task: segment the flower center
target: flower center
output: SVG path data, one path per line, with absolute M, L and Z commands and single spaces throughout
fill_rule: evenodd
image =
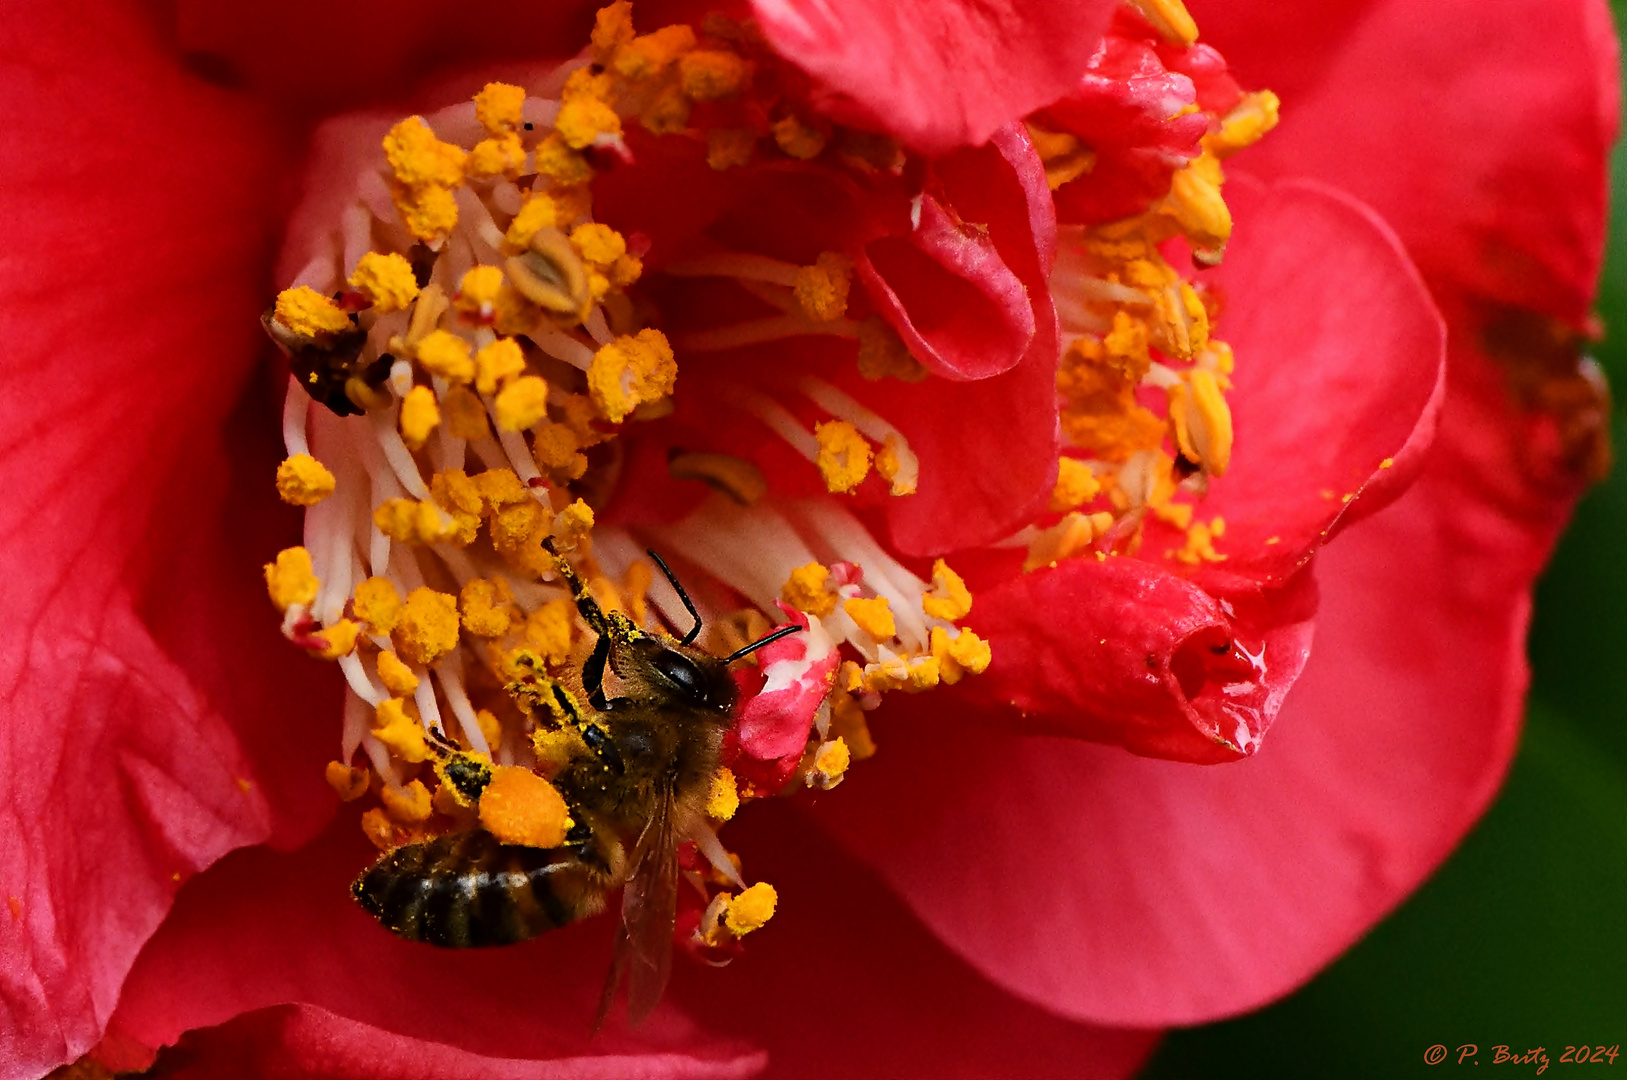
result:
M 776 898 L 766 883 L 748 887 L 714 831 L 746 802 L 797 786 L 836 787 L 851 762 L 876 752 L 864 717 L 888 690 L 919 691 L 985 670 L 990 646 L 955 623 L 971 609 L 971 593 L 941 559 L 925 582 L 891 558 L 850 513 L 828 502 L 770 500 L 761 468 L 733 454 L 673 452 L 664 480 L 703 481 L 717 493 L 677 525 L 644 529 L 644 539 L 683 567 L 695 597 L 658 569 L 629 530 L 595 521 L 628 464 L 627 431 L 673 413 L 680 358 L 807 335 L 856 339 L 861 375 L 919 381 L 927 372 L 877 316 L 850 312 L 853 261 L 831 249 L 805 264 L 720 248 L 663 266 L 665 280 L 721 282 L 771 311 L 669 336 L 650 324 L 657 301 L 643 290 L 650 240 L 595 221 L 596 179 L 632 160 L 627 132 L 700 143 L 714 172 L 822 158 L 832 169 L 897 175 L 904 156 L 892 140 L 820 121 L 780 84 L 789 76 L 747 27 L 718 17 L 635 35 L 626 0 L 600 11 L 589 53 L 524 87 L 493 82 L 466 103 L 351 139 L 344 119 L 335 145 L 362 146 L 355 187 L 263 322 L 291 360 L 278 493 L 306 512 L 304 545 L 283 551 L 265 574 L 289 641 L 339 665 L 348 685 L 340 750 L 326 777 L 343 799 L 376 798 L 361 825 L 382 852 L 435 851 L 434 839 L 482 830 L 504 845 L 575 852 L 607 888 L 638 877 L 645 824 L 671 812 L 691 945 L 718 959 L 771 916 Z M 920 462 L 897 427 L 824 379 L 806 376 L 785 391 L 826 417 L 808 426 L 780 399 L 726 378 L 705 383 L 734 423 L 757 424 L 804 457 L 829 493 L 853 492 L 874 469 L 895 497 L 915 493 Z M 361 882 L 358 897 L 399 932 L 438 939 Z M 732 729 L 706 727 L 704 713 L 740 683 L 747 695 Z M 802 632 L 760 647 L 775 618 Z M 743 654 L 733 679 L 715 682 L 723 658 Z M 677 638 L 699 619 L 700 639 Z

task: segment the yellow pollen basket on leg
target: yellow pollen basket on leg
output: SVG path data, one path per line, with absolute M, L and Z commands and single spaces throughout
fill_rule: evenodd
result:
M 479 819 L 482 827 L 503 843 L 540 848 L 553 848 L 561 845 L 573 823 L 563 799 L 553 785 L 527 768 L 499 765 L 492 768 L 492 777 L 479 798 Z

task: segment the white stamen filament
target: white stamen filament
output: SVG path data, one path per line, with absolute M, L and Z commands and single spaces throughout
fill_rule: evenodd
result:
M 779 315 L 674 337 L 674 346 L 691 351 L 719 351 L 769 342 L 795 336 L 824 335 L 857 338 L 859 324 L 849 319 L 816 322 L 801 315 Z
M 309 454 L 309 447 L 306 433 L 309 410 L 310 398 L 300 385 L 296 377 L 290 375 L 288 390 L 285 397 L 282 419 L 282 433 L 287 455 Z

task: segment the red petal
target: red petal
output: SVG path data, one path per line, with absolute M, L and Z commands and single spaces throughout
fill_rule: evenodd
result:
M 1283 124 L 1244 156 L 1247 168 L 1265 175 L 1317 177 L 1341 186 L 1374 207 L 1394 227 L 1428 280 L 1579 323 L 1585 315 L 1600 264 L 1606 217 L 1606 162 L 1616 128 L 1617 88 L 1616 46 L 1604 0 L 1522 0 L 1494 5 L 1458 0 L 1421 6 L 1401 0 L 1370 3 L 1356 19 L 1355 5 L 1311 6 L 1303 18 L 1284 18 L 1279 4 L 1204 4 L 1192 4 L 1206 40 L 1220 49 L 1245 85 L 1273 87 L 1283 93 Z M 1295 48 L 1299 37 L 1307 38 L 1310 50 Z
M 986 674 L 969 680 L 962 691 L 968 703 L 985 710 L 985 720 L 1016 730 L 1045 732 L 1120 744 L 1137 754 L 1204 763 L 1228 761 L 1255 751 L 1309 655 L 1315 590 L 1307 575 L 1261 600 L 1223 605 L 1192 583 L 1131 557 L 1072 559 L 980 592 L 968 625 L 992 643 L 994 659 Z
M 893 133 L 919 149 L 936 153 L 961 145 L 980 145 L 999 127 L 1060 97 L 1074 83 L 1097 45 L 1113 5 L 1096 0 L 1054 0 L 1050 2 L 929 0 L 908 4 L 861 0 L 836 5 L 800 0 L 753 0 L 753 9 L 777 52 L 810 73 L 825 88 L 828 109 L 835 117 Z
M 769 1075 L 790 1078 L 981 1077 L 1016 1074 L 1034 1080 L 1113 1080 L 1131 1075 L 1156 1041 L 1156 1032 L 1106 1030 L 1071 1023 L 1001 992 L 940 945 L 879 882 L 782 804 L 772 800 L 752 806 L 730 830 L 754 878 L 774 882 L 782 900 L 771 926 L 747 939 L 743 955 L 722 971 L 679 960 L 666 1004 L 637 1044 L 618 1034 L 587 1042 L 589 996 L 609 960 L 608 918 L 547 936 L 575 943 L 538 944 L 462 956 L 389 942 L 388 961 L 372 947 L 384 935 L 353 910 L 343 890 L 363 846 L 341 835 L 290 858 L 247 852 L 231 857 L 188 889 L 172 920 L 145 956 L 114 1026 L 140 1030 L 148 995 L 163 994 L 166 1012 L 198 1018 L 219 1015 L 257 999 L 324 1002 L 259 1009 L 212 1029 L 191 1032 L 163 1061 L 181 1077 L 237 1076 L 359 1080 L 414 1076 L 587 1078 L 752 1075 L 767 1061 Z M 721 1035 L 704 1035 L 682 1024 L 679 1009 L 704 1017 Z M 301 926 L 297 952 L 288 949 L 288 925 Z M 224 989 L 225 1002 L 206 1001 Z
M 1247 1011 L 1291 990 L 1358 939 L 1446 856 L 1496 792 L 1515 746 L 1526 679 L 1524 640 L 1533 585 L 1577 489 L 1531 455 L 1532 419 L 1510 408 L 1501 374 L 1466 345 L 1453 348 L 1451 388 L 1436 449 L 1420 481 L 1391 508 L 1353 527 L 1317 559 L 1321 598 L 1315 649 L 1262 753 L 1242 763 L 1209 769 L 1149 761 L 1065 740 L 1008 737 L 966 720 L 946 724 L 942 702 L 921 702 L 922 713 L 906 718 L 888 712 L 886 745 L 821 808 L 846 844 L 877 866 L 935 932 L 998 983 L 1061 1014 L 1108 1025 L 1190 1024 Z
M 1321 185 L 1279 184 L 1265 190 L 1240 175 L 1226 188 L 1237 228 L 1217 278 L 1225 303 L 1216 334 L 1233 345 L 1238 363 L 1230 401 L 1237 438 L 1230 469 L 1197 506 L 1198 517 L 1223 516 L 1225 562 L 1207 565 L 1198 579 L 1213 590 L 1284 581 L 1349 520 L 1385 506 L 1414 479 L 1432 440 L 1445 379 L 1445 326 L 1406 255 L 1382 221 L 1363 205 Z
M 449 1066 L 468 1069 L 470 1057 L 553 1061 L 669 1055 L 706 1076 L 696 1063 L 735 1064 L 719 1071 L 727 1075 L 754 1056 L 748 1048 L 703 1034 L 675 1008 L 663 1008 L 634 1035 L 611 1029 L 592 1039 L 592 1019 L 611 954 L 612 919 L 587 920 L 526 944 L 494 950 L 444 950 L 399 939 L 370 919 L 349 897 L 349 883 L 378 853 L 363 839 L 353 813 L 344 813 L 324 835 L 293 854 L 277 854 L 262 848 L 236 852 L 190 883 L 130 974 L 111 1027 L 123 1036 L 153 1046 L 172 1044 L 188 1029 L 221 1024 L 235 1016 L 287 1002 L 311 1005 L 346 1019 L 326 1023 L 321 1040 L 353 1076 L 395 1076 L 401 1072 L 366 1070 L 371 1054 L 385 1064 L 404 1062 L 411 1046 L 377 1030 L 410 1033 L 411 1038 L 441 1045 Z
M 8 721 L 0 784 L 8 793 L 7 846 L 0 859 L 14 929 L 0 946 L 0 1043 L 7 1047 L 3 1076 L 36 1076 L 96 1044 L 134 954 L 166 912 L 178 882 L 234 847 L 266 838 L 268 805 L 219 710 L 230 703 L 198 669 L 227 670 L 225 649 L 262 640 L 217 635 L 185 658 L 166 655 L 161 636 L 177 596 L 165 589 L 165 568 L 194 557 L 184 538 L 206 534 L 222 503 L 219 426 L 241 388 L 255 354 L 261 283 L 285 163 L 278 159 L 274 124 L 175 69 L 138 12 L 110 4 L 12 5 L 0 96 L 11 119 L 0 167 L 8 257 L 0 274 L 0 319 L 12 377 L 0 411 L 8 436 L 0 466 L 11 514 L 0 548 L 8 612 L 1 649 Z M 258 668 L 253 654 L 231 658 L 231 668 Z M 244 720 L 269 725 L 269 703 Z M 219 565 L 188 566 L 203 577 Z
M 395 102 L 430 75 L 474 64 L 505 60 L 566 60 L 586 46 L 598 3 L 581 0 L 552 0 L 548 3 L 499 0 L 483 5 L 478 19 L 448 0 L 363 0 L 337 5 L 317 0 L 245 0 L 227 5 L 200 0 L 176 0 L 176 33 L 187 62 L 228 85 L 243 87 L 287 110 L 320 117 L 380 102 Z
M 728 1080 L 759 1075 L 764 1055 L 743 1049 L 713 1055 L 678 1052 L 578 1055 L 538 1060 L 480 1054 L 346 1019 L 324 1009 L 306 1005 L 283 1005 L 247 1013 L 220 1026 L 190 1033 L 178 1049 L 164 1058 L 164 1075 L 179 1080 L 213 1080 L 226 1075 L 245 1080 L 418 1080 L 429 1075 L 439 1080 L 614 1080 L 632 1075 L 653 1080 Z M 526 1003 L 533 1012 L 546 1011 L 549 1003 L 533 998 Z

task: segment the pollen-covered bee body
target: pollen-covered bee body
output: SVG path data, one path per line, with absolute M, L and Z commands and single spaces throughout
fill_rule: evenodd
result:
M 407 939 L 452 948 L 512 945 L 605 909 L 605 895 L 621 872 L 621 846 L 603 847 L 590 834 L 578 845 L 549 849 L 504 845 L 483 830 L 445 835 L 398 848 L 382 857 L 353 883 L 352 892 L 359 904 L 391 931 Z
M 736 701 L 736 688 L 727 663 L 799 627 L 788 627 L 723 659 L 691 646 L 700 620 L 684 640 L 639 628 L 618 612 L 603 612 L 569 564 L 556 556 L 557 568 L 594 638 L 577 671 L 557 680 L 539 671 L 510 686 L 543 724 L 574 732 L 581 743 L 552 781 L 576 823 L 560 847 L 544 849 L 505 845 L 484 831 L 443 836 L 398 848 L 382 857 L 352 885 L 355 899 L 388 928 L 404 937 L 450 948 L 518 942 L 603 910 L 606 892 L 625 885 L 613 964 L 599 1015 L 601 1023 L 623 974 L 629 976 L 629 1016 L 635 1024 L 654 1008 L 666 983 L 676 912 L 678 843 L 701 821 Z M 663 561 L 655 557 L 692 614 L 696 612 Z

